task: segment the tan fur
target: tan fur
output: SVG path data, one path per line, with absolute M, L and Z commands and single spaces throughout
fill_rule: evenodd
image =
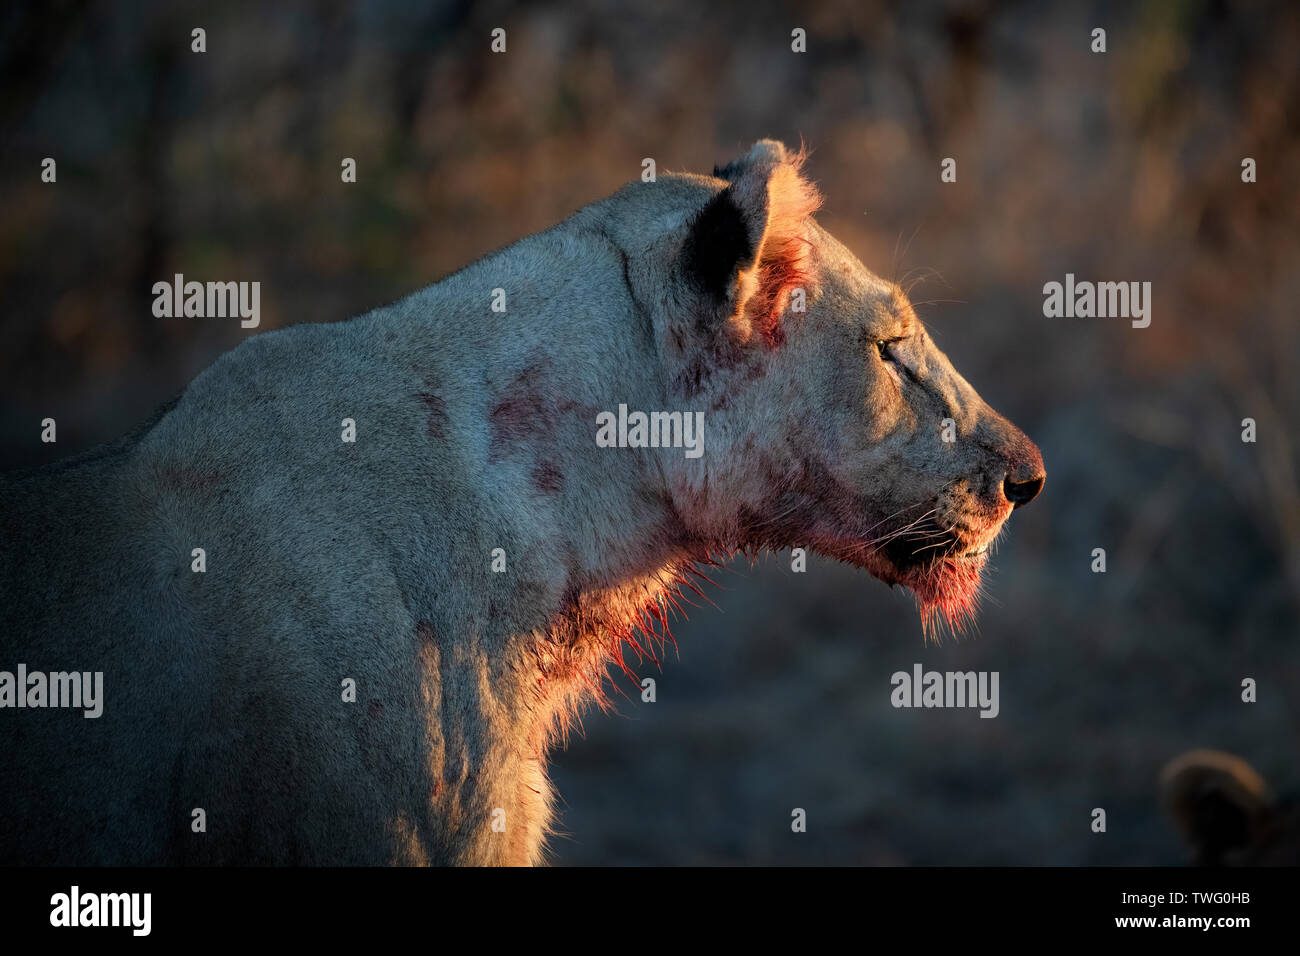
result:
M 202 372 L 171 407 L 123 441 L 46 469 L 6 477 L 0 490 L 0 665 L 104 670 L 107 702 L 98 722 L 49 710 L 0 716 L 0 750 L 20 770 L 0 792 L 0 863 L 535 864 L 553 812 L 544 759 L 586 701 L 599 698 L 609 664 L 660 653 L 678 591 L 700 586 L 699 569 L 738 550 L 807 546 L 915 590 L 925 621 L 959 623 L 973 613 L 984 553 L 1015 504 L 1041 488 L 1042 458 L 1024 435 L 984 404 L 928 338 L 899 288 L 873 275 L 812 218 L 818 195 L 781 144 L 765 140 L 714 177 L 672 174 L 636 184 L 393 305 L 342 324 L 299 326 L 253 337 Z M 703 455 L 689 458 L 681 448 L 596 447 L 596 417 L 618 407 L 705 415 Z M 339 442 L 341 418 L 357 421 L 357 443 Z M 190 571 L 190 551 L 207 549 L 207 573 Z M 192 808 L 207 810 L 208 832 L 192 832 Z M 490 311 L 493 288 L 506 290 L 507 312 Z M 356 680 L 357 702 L 340 699 L 342 679 Z M 940 441 L 943 419 L 952 419 L 958 441 Z M 506 571 L 491 570 L 496 548 L 505 550 Z M 794 289 L 806 295 L 806 312 L 791 309 Z

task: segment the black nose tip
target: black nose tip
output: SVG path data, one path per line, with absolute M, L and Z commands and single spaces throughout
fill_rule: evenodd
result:
M 1019 507 L 1033 500 L 1041 491 L 1045 482 L 1045 475 L 1040 474 L 1026 480 L 1013 480 L 1009 475 L 1004 482 L 1004 494 L 1007 500 L 1012 503 L 1013 507 Z

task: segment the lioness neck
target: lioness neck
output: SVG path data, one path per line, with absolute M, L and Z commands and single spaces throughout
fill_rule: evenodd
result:
M 383 343 L 384 364 L 396 368 L 409 402 L 426 418 L 420 439 L 434 468 L 464 473 L 465 486 L 476 489 L 463 508 L 439 505 L 463 524 L 449 532 L 474 544 L 455 547 L 455 560 L 471 565 L 438 578 L 458 595 L 438 594 L 435 615 L 443 706 L 476 714 L 482 740 L 464 739 L 443 764 L 479 762 L 516 769 L 493 774 L 502 785 L 481 793 L 466 784 L 458 792 L 463 799 L 499 801 L 510 827 L 512 805 L 529 833 L 511 849 L 507 862 L 537 862 L 550 813 L 543 764 L 547 747 L 564 737 L 583 702 L 608 700 L 601 685 L 610 662 L 631 673 L 664 650 L 668 615 L 685 568 L 708 551 L 687 530 L 674 504 L 662 455 L 684 456 L 684 450 L 596 446 L 597 417 L 604 412 L 661 410 L 667 403 L 649 327 L 621 281 L 592 292 L 592 273 L 620 275 L 616 251 L 596 240 L 585 245 L 586 256 L 613 256 L 613 269 L 557 270 L 552 266 L 498 281 L 491 258 L 362 321 L 367 338 Z M 449 674 L 447 661 L 465 657 L 467 646 L 482 654 L 479 665 L 496 682 L 487 696 L 474 675 Z M 551 231 L 513 246 L 512 271 L 536 242 L 563 250 L 581 241 Z M 500 861 L 493 844 L 475 840 L 463 848 L 467 862 Z M 504 312 L 491 311 L 492 292 L 504 288 Z M 547 303 L 564 302 L 564 310 L 538 312 Z

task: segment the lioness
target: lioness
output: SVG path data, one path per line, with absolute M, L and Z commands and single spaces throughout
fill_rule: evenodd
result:
M 26 710 L 0 709 L 0 861 L 30 863 L 532 864 L 540 860 L 551 811 L 544 763 L 549 745 L 629 646 L 664 640 L 663 620 L 697 563 L 741 549 L 804 545 L 915 591 L 922 617 L 959 624 L 973 612 L 988 547 L 1013 509 L 1039 494 L 1045 473 L 1037 447 L 983 402 L 930 340 L 901 290 L 872 274 L 811 218 L 820 198 L 781 143 L 764 140 L 714 176 L 670 175 L 634 184 L 402 301 L 342 324 L 307 324 L 253 337 L 215 362 L 153 420 L 115 444 L 3 481 L 2 670 L 103 672 L 102 717 L 36 705 L 24 686 Z M 598 448 L 597 422 L 619 409 L 703 414 L 702 454 L 632 440 Z
M 1178 829 L 1198 866 L 1300 866 L 1300 801 L 1294 793 L 1277 796 L 1262 776 L 1241 757 L 1221 751 L 1197 749 L 1182 754 L 1164 766 L 1160 779 L 1160 797 L 1167 815 Z

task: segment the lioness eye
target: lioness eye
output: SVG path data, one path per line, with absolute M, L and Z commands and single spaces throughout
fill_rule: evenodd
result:
M 882 360 L 894 362 L 898 361 L 897 357 L 891 352 L 890 346 L 902 339 L 898 338 L 886 340 L 879 340 L 875 343 Z

